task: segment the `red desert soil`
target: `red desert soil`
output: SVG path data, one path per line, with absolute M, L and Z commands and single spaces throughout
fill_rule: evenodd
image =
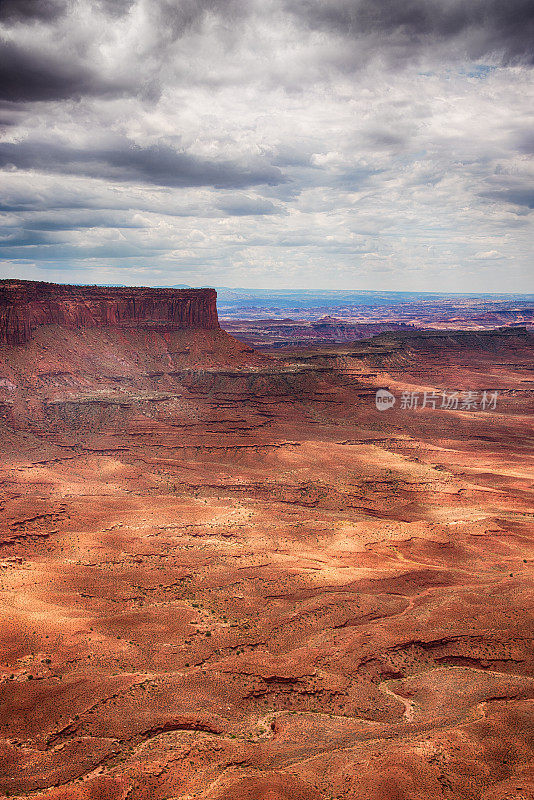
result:
M 164 309 L 168 298 L 140 295 L 64 293 L 53 306 L 47 286 L 32 289 L 33 310 L 26 312 L 24 286 L 18 283 L 4 307 L 17 305 L 17 336 L 0 343 L 0 556 L 1 578 L 0 611 L 0 796 L 56 800 L 521 800 L 534 797 L 532 522 L 532 337 L 523 329 L 478 333 L 394 334 L 323 349 L 257 354 L 219 329 L 209 295 L 196 297 L 198 309 L 179 318 Z M 402 390 L 499 391 L 495 410 L 401 409 Z M 399 398 L 393 409 L 377 412 L 373 394 L 386 386 Z

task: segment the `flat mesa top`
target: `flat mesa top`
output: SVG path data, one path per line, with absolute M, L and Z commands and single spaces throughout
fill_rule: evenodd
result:
M 100 327 L 110 325 L 120 325 L 166 323 L 182 328 L 219 329 L 216 302 L 217 295 L 214 289 L 185 289 L 136 287 L 80 286 L 39 282 L 10 280 L 0 282 L 0 342 L 12 345 L 23 344 L 32 338 L 32 331 L 38 326 L 54 324 L 74 328 Z
M 59 284 L 46 282 L 6 279 L 0 281 L 0 304 L 15 304 L 41 300 L 62 299 L 121 299 L 138 296 L 149 296 L 162 299 L 183 299 L 205 297 L 216 297 L 216 289 L 208 288 L 180 289 L 169 287 L 141 287 Z

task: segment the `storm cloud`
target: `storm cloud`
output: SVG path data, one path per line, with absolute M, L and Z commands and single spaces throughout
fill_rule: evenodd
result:
M 463 56 L 474 59 L 492 55 L 505 63 L 516 62 L 532 64 L 534 59 L 534 6 L 530 0 L 443 0 L 356 0 L 288 0 L 287 7 L 309 27 L 334 32 L 359 42 L 371 37 L 379 51 L 391 51 L 398 57 L 412 58 L 421 52 L 442 44 L 446 45 L 445 56 Z
M 56 56 L 48 56 L 40 52 L 21 48 L 11 42 L 5 41 L 0 44 L 0 100 L 15 102 L 63 100 L 69 98 L 79 98 L 85 95 L 103 95 L 120 94 L 128 90 L 128 84 L 105 80 L 83 64 L 68 61 Z
M 36 20 L 43 21 L 52 21 L 58 18 L 65 10 L 66 4 L 65 0 L 1 0 L 0 5 L 0 22 L 11 24 Z
M 177 151 L 164 144 L 141 147 L 125 139 L 113 147 L 105 148 L 81 149 L 41 142 L 0 143 L 0 167 L 84 176 L 122 182 L 144 183 L 170 187 L 212 186 L 218 188 L 237 188 L 258 184 L 275 185 L 283 181 L 282 172 L 276 167 L 262 163 L 260 159 L 256 159 L 256 164 L 248 166 L 224 161 L 208 160 Z
M 0 5 L 0 171 L 0 266 L 3 276 L 63 277 L 68 264 L 73 280 L 128 283 L 363 288 L 387 288 L 456 291 L 529 289 L 532 232 L 534 8 L 530 0 L 405 0 L 43 0 L 1 0 Z

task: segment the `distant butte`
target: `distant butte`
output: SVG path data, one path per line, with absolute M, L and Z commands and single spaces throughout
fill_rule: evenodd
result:
M 60 285 L 52 283 L 14 280 L 2 280 L 0 284 L 0 343 L 19 345 L 31 340 L 34 328 L 41 325 L 57 324 L 73 329 L 101 327 L 112 325 L 165 325 L 169 327 L 213 330 L 219 328 L 216 303 L 216 291 L 210 288 L 179 290 L 175 289 Z

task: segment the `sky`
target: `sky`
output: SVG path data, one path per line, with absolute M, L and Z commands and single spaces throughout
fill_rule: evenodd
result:
M 0 0 L 0 277 L 82 283 L 334 289 L 362 289 L 461 292 L 533 292 L 534 112 L 534 2 L 527 0 Z

